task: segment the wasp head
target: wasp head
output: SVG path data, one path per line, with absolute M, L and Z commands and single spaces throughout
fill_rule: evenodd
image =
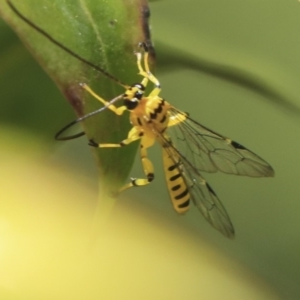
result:
M 123 96 L 124 100 L 124 104 L 127 108 L 128 110 L 132 110 L 136 108 L 142 98 L 144 94 L 145 88 L 141 83 L 137 83 L 132 85 L 131 86 L 131 87 L 127 89 Z

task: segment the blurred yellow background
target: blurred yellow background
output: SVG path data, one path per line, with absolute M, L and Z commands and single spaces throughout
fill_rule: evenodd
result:
M 1 131 L 0 136 L 5 145 L 0 152 L 2 160 L 0 175 L 1 194 L 0 213 L 0 299 L 150 299 L 250 299 L 279 299 L 264 281 L 221 253 L 192 230 L 180 225 L 172 219 L 141 202 L 129 203 L 126 198 L 118 205 L 103 227 L 96 229 L 93 224 L 96 196 L 80 176 L 72 176 L 71 172 L 45 157 L 39 146 L 32 143 L 30 147 L 24 146 L 22 155 L 18 155 L 18 145 L 6 137 L 8 135 L 18 137 L 18 141 L 26 143 L 33 138 L 28 135 L 19 136 L 16 131 Z M 106 202 L 110 199 L 100 199 Z

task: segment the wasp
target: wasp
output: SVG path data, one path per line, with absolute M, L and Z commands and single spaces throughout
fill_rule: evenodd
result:
M 110 101 L 103 99 L 86 84 L 81 84 L 82 88 L 100 102 L 103 106 L 98 110 L 88 114 L 74 121 L 63 128 L 56 134 L 56 140 L 65 140 L 75 138 L 84 134 L 83 132 L 72 136 L 61 137 L 62 133 L 74 124 L 106 109 L 110 110 L 120 117 L 125 111 L 129 112 L 129 120 L 132 126 L 126 137 L 118 143 L 99 143 L 93 139 L 89 139 L 89 145 L 98 148 L 117 148 L 124 147 L 135 142 L 141 143 L 139 149 L 141 161 L 145 176 L 144 178 L 133 178 L 119 190 L 122 192 L 132 187 L 140 187 L 150 184 L 154 179 L 154 167 L 148 156 L 148 149 L 155 143 L 161 144 L 164 169 L 168 190 L 173 207 L 178 214 L 185 214 L 189 209 L 192 202 L 210 224 L 228 238 L 234 238 L 234 228 L 229 216 L 217 195 L 202 175 L 202 171 L 211 173 L 219 171 L 230 174 L 253 177 L 269 177 L 274 176 L 274 170 L 266 161 L 240 144 L 202 125 L 193 119 L 186 113 L 172 106 L 168 101 L 161 97 L 161 86 L 159 81 L 152 73 L 149 67 L 149 50 L 147 44 L 143 42 L 138 45 L 140 50 L 136 53 L 138 74 L 142 77 L 141 82 L 128 86 L 124 86 L 125 90 L 123 94 Z M 95 66 L 55 40 L 25 17 L 7 0 L 9 5 L 18 16 L 65 51 L 87 64 Z M 110 79 L 120 82 L 104 70 L 96 66 L 97 70 Z M 149 94 L 145 92 L 149 83 L 153 84 L 153 88 Z M 116 107 L 115 102 L 123 100 L 123 105 Z

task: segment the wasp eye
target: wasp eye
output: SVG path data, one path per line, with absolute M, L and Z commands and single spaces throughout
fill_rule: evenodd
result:
M 126 99 L 124 100 L 124 104 L 128 110 L 132 110 L 136 108 L 139 102 L 138 99 L 134 98 L 132 99 Z
M 139 100 L 142 98 L 143 94 L 143 92 L 141 91 L 137 91 L 136 93 L 135 91 L 134 97 L 138 99 Z

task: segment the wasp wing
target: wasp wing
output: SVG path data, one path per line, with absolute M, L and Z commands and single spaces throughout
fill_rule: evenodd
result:
M 209 184 L 206 181 L 199 173 L 195 173 L 194 168 L 190 166 L 190 165 L 183 161 L 183 175 L 187 183 L 190 183 L 189 188 L 191 199 L 196 207 L 197 207 L 205 218 L 213 227 L 219 231 L 224 235 L 229 238 L 234 238 L 234 228 L 230 219 L 229 215 L 216 194 Z
M 234 238 L 234 229 L 230 219 L 224 207 L 213 190 L 199 172 L 174 146 L 169 136 L 163 133 L 159 135 L 159 139 L 162 145 L 163 149 L 164 166 L 168 189 L 173 206 L 176 211 L 181 214 L 188 210 L 191 200 L 200 211 L 207 221 L 216 229 L 229 238 Z
M 173 107 L 169 109 L 170 127 L 168 127 L 168 131 L 176 148 L 183 158 L 187 159 L 191 164 L 195 170 L 201 171 L 212 172 L 221 171 L 228 174 L 243 175 L 253 177 L 267 177 L 274 176 L 274 171 L 270 165 L 264 160 L 254 153 L 238 143 L 215 132 L 202 125 L 191 118 L 186 114 Z
M 234 238 L 234 229 L 229 216 L 221 202 L 214 191 L 202 176 L 200 171 L 212 172 L 221 171 L 228 174 L 242 175 L 253 177 L 264 177 L 273 176 L 274 172 L 271 166 L 264 160 L 254 153 L 238 143 L 219 134 L 213 131 L 193 120 L 186 114 L 173 107 L 169 108 L 169 124 L 167 133 L 158 133 L 162 146 L 177 167 L 178 171 L 184 180 L 189 192 L 190 198 L 206 219 L 211 225 L 227 237 Z M 172 194 L 173 190 L 169 187 L 170 197 L 176 199 Z M 176 203 L 172 200 L 175 210 Z M 168 169 L 166 172 L 166 178 Z

